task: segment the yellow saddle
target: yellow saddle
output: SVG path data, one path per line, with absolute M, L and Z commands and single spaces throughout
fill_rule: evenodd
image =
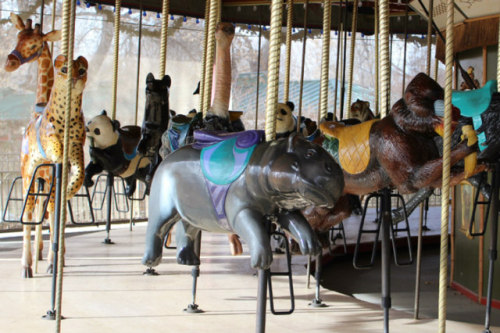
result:
M 339 142 L 338 152 L 340 165 L 344 171 L 353 174 L 358 174 L 364 171 L 368 165 L 370 157 L 369 135 L 371 127 L 378 119 L 361 122 L 360 124 L 349 126 L 344 125 L 338 122 L 325 122 L 320 125 L 320 129 L 323 134 L 328 137 L 337 139 Z

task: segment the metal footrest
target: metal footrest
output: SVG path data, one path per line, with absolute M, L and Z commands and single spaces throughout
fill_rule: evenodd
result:
M 376 229 L 364 229 L 365 220 L 369 202 L 373 198 L 378 199 L 382 196 L 377 193 L 372 193 L 366 198 L 364 206 L 358 234 L 353 257 L 353 266 L 357 269 L 366 269 L 371 268 L 374 264 L 376 254 L 380 231 L 381 212 L 377 208 L 377 217 L 376 221 L 377 225 Z M 371 259 L 368 263 L 360 263 L 359 256 L 359 250 L 362 234 L 375 234 L 375 238 L 373 243 Z
M 3 216 L 3 221 L 8 222 L 19 222 L 24 225 L 38 225 L 43 222 L 48 205 L 51 193 L 54 189 L 55 183 L 55 164 L 42 164 L 37 166 L 34 171 L 30 181 L 29 189 L 33 188 L 35 182 L 38 181 L 38 187 L 36 191 L 29 190 L 24 198 L 19 198 L 13 197 L 13 190 L 20 179 L 22 183 L 22 177 L 16 177 L 12 183 L 6 203 Z M 45 198 L 42 208 L 42 212 L 38 214 L 41 218 L 41 220 L 28 222 L 23 220 L 25 210 L 28 201 L 30 197 L 34 197 L 34 206 L 36 206 L 38 200 L 43 200 Z M 21 200 L 23 204 L 20 216 L 16 219 L 11 219 L 7 218 L 9 206 L 10 202 L 20 202 Z M 50 169 L 51 175 L 51 181 L 48 187 L 48 191 L 45 191 L 45 182 L 43 178 L 36 176 L 40 168 L 45 168 Z
M 108 177 L 108 174 L 101 174 L 97 177 L 92 194 L 91 199 L 92 206 L 94 210 L 102 210 L 104 205 L 105 198 L 110 186 L 108 186 L 107 181 L 103 191 L 98 189 L 98 185 L 101 180 L 101 177 Z M 125 213 L 129 212 L 128 198 L 125 192 L 125 182 L 123 178 L 118 176 L 113 177 L 120 180 L 121 180 L 122 189 L 121 191 L 117 191 L 114 186 L 115 182 L 114 180 L 112 188 L 115 205 L 115 207 L 118 212 Z M 124 198 L 125 209 L 121 209 L 118 200 L 119 195 Z M 96 203 L 96 195 L 102 195 L 102 198 Z
M 490 210 L 492 194 L 490 194 L 489 200 L 480 201 L 479 198 L 480 189 L 482 184 L 487 181 L 483 175 L 480 179 L 479 183 L 476 190 L 473 207 L 469 227 L 469 234 L 473 237 L 480 236 L 484 236 L 487 229 L 488 219 Z M 475 232 L 475 218 L 477 207 L 481 205 L 486 205 L 486 213 L 484 217 L 484 222 L 483 229 L 478 232 Z M 493 173 L 493 178 L 496 177 L 496 173 Z M 493 179 L 493 185 L 496 179 Z
M 284 239 L 285 249 L 285 253 L 287 260 L 287 271 L 283 272 L 273 272 L 269 269 L 268 280 L 269 295 L 270 309 L 272 314 L 277 315 L 287 315 L 293 313 L 295 307 L 293 286 L 291 264 L 291 255 L 288 242 L 284 233 L 275 231 L 271 233 L 271 237 L 281 237 Z M 281 311 L 277 311 L 274 306 L 274 301 L 272 285 L 272 276 L 287 276 L 289 281 L 290 301 L 290 309 Z
M 374 229 L 364 229 L 365 219 L 369 201 L 374 197 L 378 200 L 382 197 L 382 193 L 372 193 L 366 199 L 364 207 L 353 257 L 353 266 L 357 269 L 366 269 L 370 268 L 374 265 L 380 233 L 380 228 L 382 217 L 382 210 L 377 210 L 377 217 L 375 221 L 378 226 Z M 404 198 L 399 193 L 391 193 L 389 198 L 398 198 L 402 204 L 404 215 L 404 227 L 399 228 L 391 222 L 390 225 L 391 237 L 394 259 L 396 266 L 402 266 L 411 265 L 413 262 L 413 256 L 409 223 Z M 373 242 L 371 257 L 369 263 L 360 263 L 359 250 L 362 234 L 375 234 L 375 238 Z M 408 260 L 406 261 L 401 260 L 398 251 L 396 244 L 397 232 L 402 232 L 406 233 L 405 237 L 407 241 L 408 251 Z
M 85 198 L 86 203 L 88 204 L 90 216 L 91 218 L 91 222 L 77 222 L 74 217 L 71 200 L 67 201 L 68 206 L 68 210 L 71 222 L 72 223 L 78 225 L 90 225 L 95 224 L 95 218 L 92 205 L 92 202 L 88 188 L 84 186 L 81 187 L 84 188 L 84 193 L 78 193 L 73 196 L 73 198 Z
M 336 226 L 333 227 L 328 230 L 329 234 L 329 252 L 332 253 L 332 245 L 336 245 L 336 240 L 341 239 L 343 243 L 344 253 L 347 253 L 347 245 L 345 233 L 345 229 L 342 221 L 341 223 Z

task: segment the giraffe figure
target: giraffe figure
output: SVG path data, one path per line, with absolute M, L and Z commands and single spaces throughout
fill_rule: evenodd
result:
M 26 25 L 18 15 L 11 13 L 10 20 L 19 31 L 17 35 L 17 43 L 14 49 L 8 56 L 4 68 L 7 72 L 12 72 L 16 70 L 22 65 L 26 63 L 30 63 L 37 60 L 38 66 L 36 100 L 36 105 L 45 106 L 49 99 L 54 80 L 54 73 L 51 54 L 48 45 L 48 41 L 53 42 L 61 39 L 61 32 L 58 30 L 54 30 L 45 34 L 42 32 L 39 24 L 35 24 L 34 30 L 32 27 L 32 20 L 27 18 Z
M 49 99 L 54 80 L 54 73 L 51 53 L 47 43 L 61 40 L 61 32 L 58 30 L 49 31 L 46 35 L 42 32 L 39 24 L 35 24 L 34 30 L 32 27 L 32 20 L 27 18 L 26 23 L 17 15 L 11 12 L 10 19 L 15 28 L 19 30 L 17 37 L 17 43 L 14 49 L 8 56 L 4 68 L 8 72 L 15 72 L 21 65 L 34 62 L 36 60 L 38 65 L 37 78 L 36 100 L 35 111 L 31 116 L 35 118 L 40 114 Z M 41 224 L 37 226 L 35 244 L 38 244 L 36 257 L 35 270 L 37 266 L 38 260 L 42 258 L 43 241 L 41 235 L 42 228 Z M 51 182 L 49 171 L 42 172 L 46 175 L 44 179 L 47 185 Z
M 46 163 L 62 163 L 63 155 L 63 139 L 65 115 L 68 103 L 71 103 L 71 121 L 69 133 L 68 161 L 71 167 L 71 173 L 68 181 L 67 200 L 71 199 L 80 188 L 84 179 L 84 170 L 83 147 L 85 139 L 84 118 L 81 111 L 82 95 L 87 78 L 88 61 L 82 56 L 68 64 L 65 55 L 59 55 L 56 59 L 54 65 L 56 71 L 53 89 L 47 105 L 40 116 L 31 119 L 23 138 L 21 157 L 21 172 L 23 183 L 23 195 L 26 196 L 32 175 L 38 165 Z M 32 277 L 31 234 L 31 225 L 23 225 L 23 235 L 22 276 L 26 278 Z M 47 209 L 50 226 L 50 241 L 53 245 L 53 234 L 55 198 L 55 188 L 50 195 Z M 35 204 L 34 197 L 30 196 L 26 204 L 25 215 L 25 221 L 32 221 Z M 68 66 L 72 66 L 72 92 L 71 99 L 67 101 L 67 80 Z M 54 253 L 51 246 L 49 250 L 48 260 L 49 264 L 48 271 L 52 271 L 52 261 Z M 37 172 L 38 177 L 47 178 L 49 173 L 43 169 Z

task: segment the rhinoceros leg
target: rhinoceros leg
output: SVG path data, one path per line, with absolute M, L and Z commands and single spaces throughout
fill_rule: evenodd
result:
M 149 209 L 149 216 L 146 234 L 146 246 L 145 253 L 142 260 L 142 264 L 151 267 L 157 266 L 161 261 L 164 239 L 167 233 L 174 223 L 179 220 L 178 214 L 173 202 L 170 198 L 162 198 L 160 193 L 154 191 L 150 194 Z
M 260 213 L 247 208 L 242 210 L 235 216 L 233 226 L 235 231 L 248 245 L 251 258 L 251 266 L 254 268 L 268 269 L 272 262 L 272 253 L 269 235 L 265 227 L 264 218 Z
M 184 265 L 200 265 L 199 254 L 196 254 L 194 246 L 195 240 L 197 236 L 200 232 L 200 229 L 196 228 L 185 222 L 182 219 L 176 226 L 176 236 L 177 258 L 177 263 Z
M 302 215 L 298 212 L 290 212 L 286 211 L 278 216 L 278 224 L 282 226 L 285 230 L 289 232 L 292 236 L 298 243 L 301 251 L 303 255 L 315 255 L 320 252 L 321 248 L 316 235 L 309 224 Z

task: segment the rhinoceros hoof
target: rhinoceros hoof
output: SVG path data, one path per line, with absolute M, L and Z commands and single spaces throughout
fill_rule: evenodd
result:
M 30 267 L 24 266 L 22 270 L 21 275 L 24 278 L 32 278 L 33 276 L 32 268 Z
M 200 265 L 200 261 L 199 258 L 190 247 L 183 247 L 178 251 L 177 256 L 177 261 L 179 264 L 186 265 L 192 265 L 197 266 L 195 265 Z

